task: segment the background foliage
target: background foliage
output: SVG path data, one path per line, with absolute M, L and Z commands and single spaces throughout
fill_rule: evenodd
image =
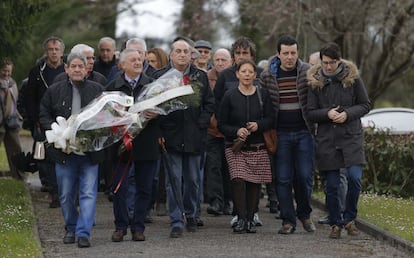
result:
M 218 39 L 225 37 L 236 38 L 242 35 L 252 38 L 258 48 L 257 61 L 275 54 L 275 45 L 281 34 L 289 33 L 300 41 L 300 58 L 306 61 L 310 53 L 318 50 L 325 42 L 334 41 L 341 46 L 344 58 L 354 61 L 360 70 L 371 99 L 376 106 L 397 106 L 414 107 L 412 100 L 414 93 L 412 85 L 414 81 L 413 69 L 414 59 L 414 0 L 399 1 L 395 0 L 279 0 L 275 1 L 267 0 L 260 1 L 248 0 L 174 0 L 172 4 L 178 4 L 184 7 L 176 20 L 171 20 L 176 26 L 177 34 L 187 35 L 195 39 L 206 39 L 214 43 Z M 37 59 L 43 55 L 42 43 L 45 38 L 52 35 L 61 37 L 65 41 L 67 53 L 74 44 L 81 42 L 96 47 L 100 37 L 105 36 L 115 37 L 116 19 L 119 13 L 132 10 L 133 5 L 145 3 L 149 0 L 69 0 L 65 1 L 51 0 L 5 0 L 0 3 L 1 16 L 0 39 L 0 56 L 11 56 L 16 64 L 14 75 L 18 82 L 25 78 Z M 234 3 L 238 12 L 229 14 L 224 7 L 226 3 Z M 164 39 L 151 39 L 150 43 L 162 44 Z M 141 15 L 138 10 L 132 14 Z M 133 36 L 139 35 L 139 28 Z M 126 37 L 133 35 L 122 35 Z
M 367 164 L 364 169 L 363 180 L 363 189 L 371 193 L 388 194 L 405 197 L 414 196 L 414 134 L 408 135 L 393 135 L 386 131 L 377 131 L 370 127 L 365 133 L 365 149 L 367 160 Z

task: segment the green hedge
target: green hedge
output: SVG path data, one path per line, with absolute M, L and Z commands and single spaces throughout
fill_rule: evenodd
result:
M 367 160 L 367 164 L 364 168 L 363 181 L 363 189 L 368 192 L 382 194 L 390 194 L 405 197 L 414 196 L 414 134 L 406 135 L 394 135 L 387 131 L 380 131 L 373 128 L 369 128 L 365 130 L 365 151 Z

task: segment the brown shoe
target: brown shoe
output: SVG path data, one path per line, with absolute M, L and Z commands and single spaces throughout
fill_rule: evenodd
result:
M 143 233 L 141 232 L 133 232 L 132 235 L 132 240 L 135 241 L 145 241 L 145 237 Z
M 312 232 L 316 231 L 316 228 L 314 224 L 311 219 L 303 219 L 305 220 L 301 220 L 304 230 L 308 232 Z
M 346 227 L 344 227 L 348 234 L 348 235 L 352 236 L 356 236 L 359 235 L 359 231 L 356 226 L 354 222 L 355 221 L 351 221 L 349 222 L 344 226 Z
M 123 241 L 123 237 L 125 236 L 127 232 L 122 230 L 115 230 L 112 235 L 112 238 L 111 238 L 113 242 L 119 242 Z
M 285 235 L 289 234 L 293 234 L 295 230 L 295 227 L 293 225 L 289 224 L 284 224 L 280 230 L 279 228 L 278 234 L 285 234 Z
M 338 239 L 341 237 L 341 228 L 339 226 L 333 225 L 331 228 L 331 232 L 329 236 L 329 238 Z

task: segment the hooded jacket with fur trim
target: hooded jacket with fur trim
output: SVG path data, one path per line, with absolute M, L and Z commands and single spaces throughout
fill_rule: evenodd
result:
M 361 165 L 366 163 L 363 145 L 364 140 L 362 127 L 360 118 L 370 111 L 370 102 L 363 82 L 360 76 L 356 65 L 349 61 L 341 59 L 338 68 L 342 70 L 334 76 L 330 77 L 324 74 L 320 63 L 312 67 L 307 71 L 307 79 L 310 88 L 308 94 L 308 116 L 311 122 L 317 123 L 316 137 L 316 163 L 319 171 L 334 170 L 355 165 Z M 330 120 L 328 116 L 328 111 L 339 106 L 347 115 L 347 120 L 343 123 L 335 123 Z

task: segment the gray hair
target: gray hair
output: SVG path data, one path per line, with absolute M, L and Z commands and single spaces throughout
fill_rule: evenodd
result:
M 69 66 L 74 59 L 80 59 L 86 67 L 87 63 L 87 60 L 84 54 L 82 53 L 76 52 L 72 52 L 68 55 L 67 60 L 67 65 Z
M 62 39 L 58 37 L 54 36 L 50 36 L 52 37 L 48 37 L 43 43 L 43 47 L 46 52 L 47 50 L 47 46 L 48 42 L 52 41 L 54 42 L 56 41 L 60 43 L 62 52 L 64 52 L 65 48 L 65 45 Z
M 121 53 L 120 52 L 119 62 L 124 62 L 126 59 L 126 55 L 129 53 L 135 52 L 137 53 L 139 52 L 135 49 L 129 48 L 124 49 Z
M 113 48 L 116 49 L 116 43 L 114 39 L 110 37 L 104 37 L 100 39 L 98 45 L 99 48 L 101 45 L 102 44 L 105 42 L 110 42 Z
M 95 49 L 89 46 L 90 45 L 82 44 L 78 44 L 72 47 L 74 48 L 71 49 L 71 53 L 74 52 L 82 53 L 87 52 L 92 52 L 93 55 L 94 53 Z
M 126 43 L 126 48 L 129 48 L 129 45 L 132 44 L 139 44 L 143 47 L 144 51 L 147 51 L 147 46 L 145 40 L 144 40 L 140 38 L 133 38 L 129 39 Z

